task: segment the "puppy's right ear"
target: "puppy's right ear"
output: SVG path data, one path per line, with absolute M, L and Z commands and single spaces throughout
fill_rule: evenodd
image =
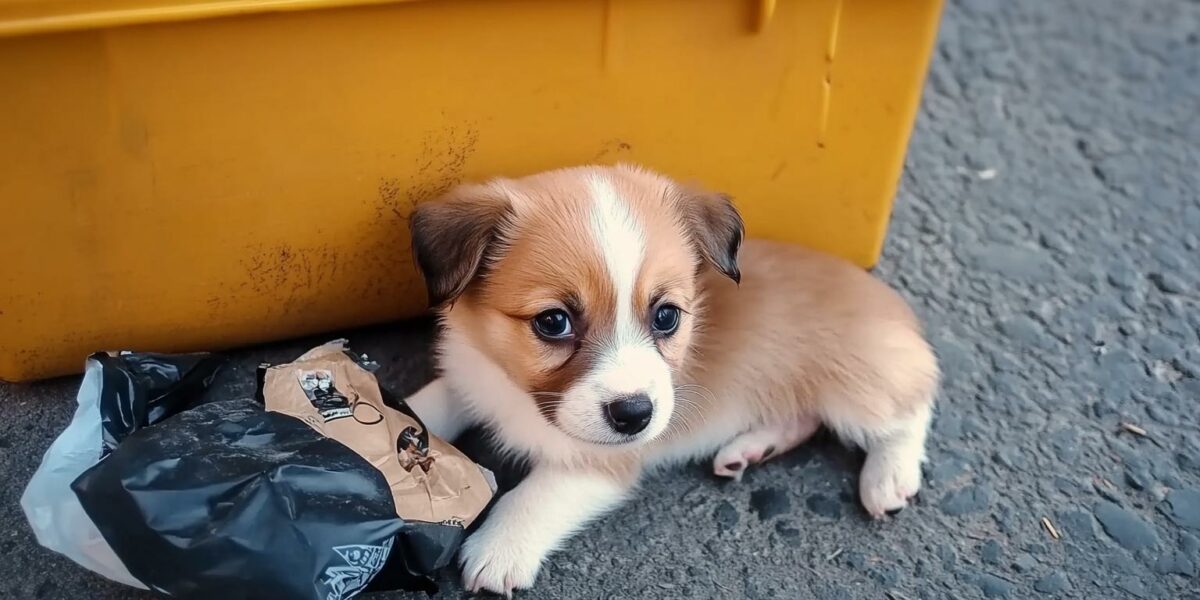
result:
M 684 222 L 687 227 L 693 243 L 705 261 L 736 283 L 740 283 L 741 276 L 738 261 L 738 255 L 745 233 L 745 226 L 742 218 L 728 195 L 702 191 L 695 188 L 684 188 L 679 198 Z
M 495 245 L 504 222 L 509 218 L 511 206 L 503 192 L 489 185 L 464 184 L 457 187 L 441 198 L 417 205 L 410 218 L 410 229 L 414 256 L 425 282 L 431 308 L 439 308 L 456 300 L 479 273 L 489 249 Z

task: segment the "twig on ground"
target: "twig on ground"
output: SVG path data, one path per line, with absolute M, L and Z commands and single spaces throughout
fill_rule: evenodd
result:
M 1052 523 L 1047 517 L 1042 517 L 1041 522 L 1044 527 L 1051 536 L 1056 540 L 1061 539 L 1061 535 Z
M 1132 423 L 1122 422 L 1120 425 L 1122 429 L 1129 432 L 1142 437 L 1148 437 L 1148 434 L 1146 430 Z

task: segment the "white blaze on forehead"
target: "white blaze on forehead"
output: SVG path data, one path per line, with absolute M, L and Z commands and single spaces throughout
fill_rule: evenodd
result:
M 645 245 L 644 231 L 610 181 L 600 176 L 592 176 L 587 180 L 593 201 L 591 215 L 591 229 L 613 283 L 616 295 L 616 325 L 614 333 L 616 345 L 628 343 L 636 339 L 639 329 L 633 311 L 633 298 L 635 282 L 643 260 Z
M 669 373 L 661 357 L 652 344 L 628 344 L 611 348 L 597 366 L 592 379 L 604 393 L 616 396 L 623 396 L 635 394 L 650 394 L 656 391 L 660 381 L 669 379 Z

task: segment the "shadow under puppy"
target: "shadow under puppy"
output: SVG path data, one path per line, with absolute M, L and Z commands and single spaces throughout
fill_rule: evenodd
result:
M 415 255 L 442 326 L 437 348 L 440 377 L 407 400 L 435 434 L 452 440 L 470 425 L 483 424 L 505 450 L 531 461 L 531 474 L 501 500 L 460 551 L 465 588 L 506 594 L 533 584 L 544 558 L 583 524 L 617 505 L 633 489 L 644 468 L 712 456 L 715 474 L 738 479 L 748 466 L 778 455 L 805 441 L 822 424 L 868 452 L 859 485 L 862 504 L 874 518 L 902 508 L 919 489 L 925 440 L 938 378 L 936 361 L 911 310 L 895 292 L 851 263 L 793 246 L 743 238 L 743 221 L 727 196 L 688 189 L 661 175 L 630 166 L 572 168 L 457 187 L 442 199 L 419 205 L 410 219 Z

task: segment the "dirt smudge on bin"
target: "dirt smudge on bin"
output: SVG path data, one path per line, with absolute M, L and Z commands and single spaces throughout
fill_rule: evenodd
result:
M 592 158 L 590 162 L 597 163 L 609 163 L 618 162 L 627 158 L 632 150 L 632 145 L 624 140 L 614 138 L 603 141 L 596 155 Z
M 390 212 L 394 218 L 406 220 L 413 207 L 422 202 L 436 198 L 462 182 L 470 158 L 475 153 L 479 138 L 479 131 L 473 125 L 461 125 L 427 132 L 422 136 L 417 153 L 408 178 L 393 176 L 381 177 L 377 193 L 377 214 L 382 220 Z
M 324 302 L 329 302 L 329 296 L 341 296 L 343 293 L 332 293 L 343 288 L 347 282 L 339 280 L 344 262 L 342 252 L 332 244 L 303 247 L 284 243 L 280 244 L 257 244 L 248 248 L 247 257 L 240 262 L 244 276 L 241 281 L 230 287 L 230 295 L 210 298 L 208 305 L 215 312 L 237 304 L 238 298 L 273 297 L 271 315 L 281 317 L 301 313 L 315 308 Z

